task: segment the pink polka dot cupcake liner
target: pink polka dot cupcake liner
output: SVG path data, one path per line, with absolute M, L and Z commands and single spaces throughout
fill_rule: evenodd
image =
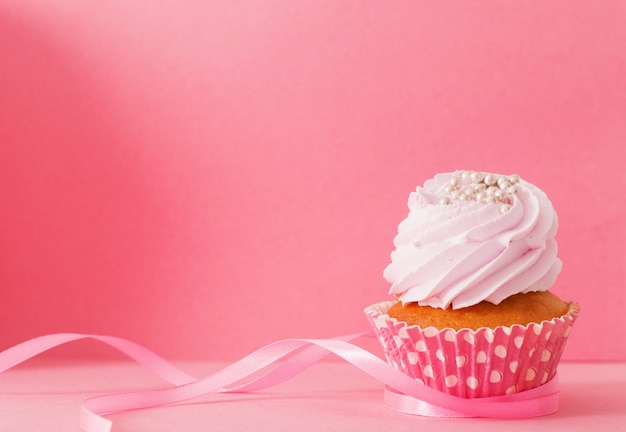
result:
M 449 329 L 439 330 L 433 327 L 421 328 L 416 325 L 410 326 L 391 317 L 386 313 L 395 302 L 387 301 L 367 307 L 365 313 L 381 344 L 387 361 L 395 368 L 426 385 L 448 394 L 466 398 L 490 397 L 525 391 L 542 385 L 554 377 L 570 331 L 578 313 L 578 305 L 571 303 L 567 315 L 538 323 L 490 328 L 453 330 Z

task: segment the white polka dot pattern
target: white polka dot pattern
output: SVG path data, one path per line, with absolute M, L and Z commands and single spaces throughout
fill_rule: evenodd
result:
M 490 379 L 489 379 L 491 383 L 497 383 L 501 381 L 502 379 L 502 374 L 500 371 L 496 370 L 492 370 L 490 374 Z
M 424 376 L 425 376 L 429 378 L 434 378 L 434 374 L 433 369 L 431 365 L 426 365 L 423 370 Z
M 576 317 L 576 313 L 538 325 L 503 327 L 494 329 L 464 330 L 456 331 L 449 329 L 439 331 L 432 327 L 422 329 L 399 322 L 384 314 L 393 302 L 386 302 L 366 308 L 366 314 L 376 333 L 390 364 L 418 381 L 443 392 L 463 397 L 483 397 L 520 392 L 540 385 L 550 380 L 554 375 L 568 334 Z
M 479 381 L 476 377 L 470 376 L 466 379 L 466 384 L 469 388 L 473 390 L 477 389 L 479 385 Z
M 404 341 L 400 336 L 396 335 L 394 335 L 393 338 L 394 342 L 398 348 L 402 348 L 403 344 L 404 346 Z
M 447 387 L 452 387 L 457 385 L 458 380 L 456 376 L 454 375 L 447 375 L 445 379 L 445 383 Z
M 427 327 L 427 328 L 423 330 L 423 334 L 427 337 L 434 337 L 438 335 L 438 330 L 433 327 Z
M 419 352 L 424 352 L 428 351 L 428 348 L 424 340 L 418 340 L 415 345 L 415 349 Z
M 505 358 L 507 355 L 507 350 L 505 346 L 501 345 L 497 345 L 495 348 L 494 353 L 497 357 L 501 358 Z
M 463 337 L 463 339 L 471 345 L 474 345 L 476 341 L 476 339 L 474 335 L 470 332 L 464 332 Z
M 564 337 L 568 337 L 571 331 L 572 327 L 571 325 L 566 328 L 564 333 Z
M 456 356 L 456 363 L 457 367 L 461 367 L 464 366 L 467 361 L 467 357 L 466 355 L 462 355 L 460 356 Z

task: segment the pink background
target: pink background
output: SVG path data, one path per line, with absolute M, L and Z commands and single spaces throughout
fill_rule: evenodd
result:
M 0 0 L 0 349 L 44 333 L 67 331 L 112 334 L 131 338 L 171 358 L 235 359 L 266 343 L 285 337 L 325 337 L 367 329 L 364 306 L 387 298 L 388 285 L 380 275 L 387 264 L 397 224 L 405 217 L 407 193 L 437 172 L 463 168 L 518 174 L 546 190 L 560 215 L 559 247 L 564 269 L 553 291 L 582 305 L 582 313 L 564 356 L 571 360 L 626 360 L 622 331 L 626 321 L 626 197 L 626 5 L 623 1 L 437 2 L 312 1 L 69 1 Z M 81 343 L 56 351 L 69 355 L 100 355 L 109 350 Z

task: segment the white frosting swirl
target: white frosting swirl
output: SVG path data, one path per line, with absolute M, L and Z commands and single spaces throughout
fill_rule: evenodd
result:
M 558 227 L 557 215 L 545 193 L 535 186 L 522 180 L 517 183 L 517 191 L 509 197 L 510 208 L 501 209 L 502 205 L 477 201 L 456 201 L 447 205 L 439 204 L 452 177 L 462 175 L 458 172 L 437 175 L 409 195 L 409 215 L 400 224 L 394 242 L 396 249 L 391 255 L 391 262 L 384 271 L 384 276 L 392 285 L 390 291 L 404 303 L 413 302 L 434 307 L 456 309 L 476 304 L 484 300 L 497 304 L 511 295 L 533 291 L 544 291 L 551 288 L 563 264 L 557 257 L 557 246 L 554 238 Z

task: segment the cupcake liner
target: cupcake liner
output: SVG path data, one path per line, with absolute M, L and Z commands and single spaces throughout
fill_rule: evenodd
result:
M 493 329 L 481 328 L 477 330 L 463 329 L 459 330 L 447 329 L 439 330 L 433 327 L 420 328 L 417 324 L 410 326 L 391 317 L 386 313 L 396 301 L 388 301 L 375 304 L 366 308 L 365 313 L 377 336 L 388 362 L 395 368 L 420 382 L 445 393 L 466 398 L 490 397 L 519 392 L 540 386 L 553 378 L 567 339 L 578 313 L 578 305 L 571 303 L 567 315 L 547 321 L 525 325 L 500 326 Z

